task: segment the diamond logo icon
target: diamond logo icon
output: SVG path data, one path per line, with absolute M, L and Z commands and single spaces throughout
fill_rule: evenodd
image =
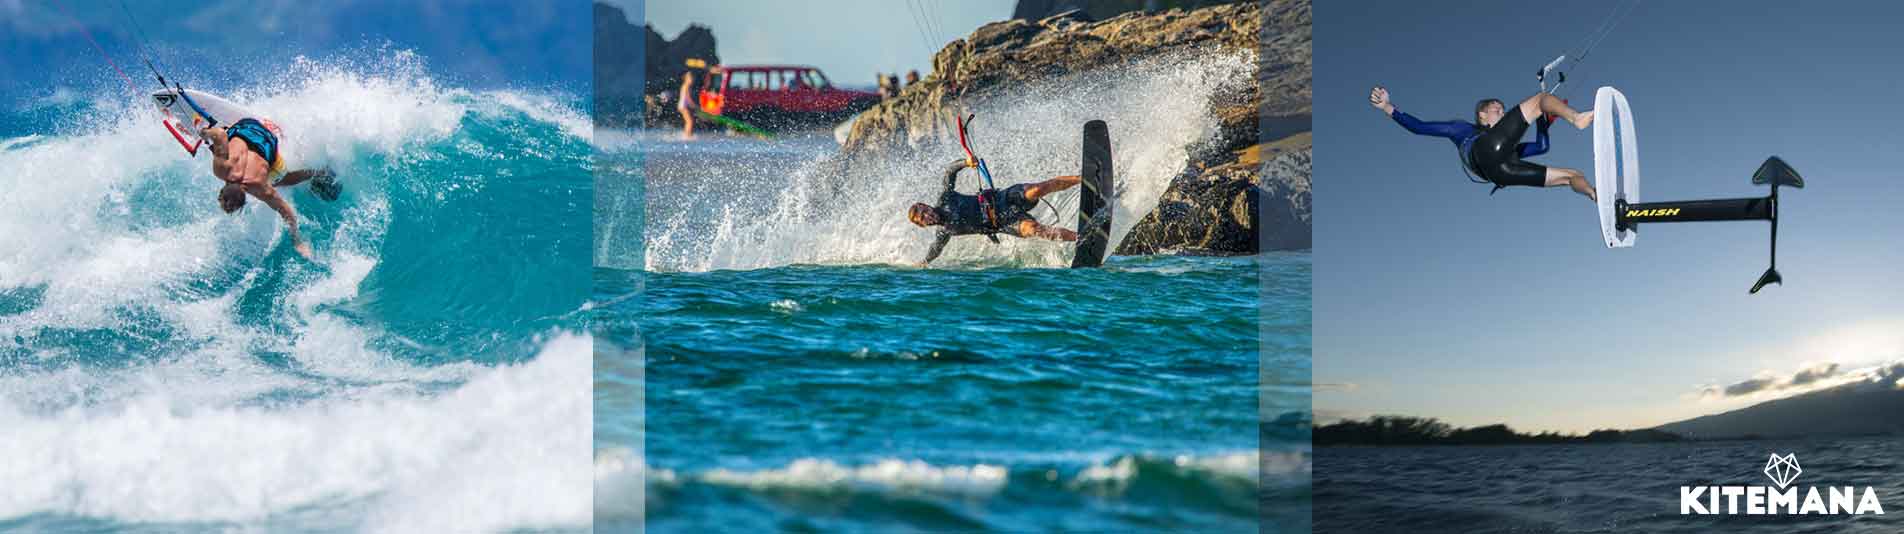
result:
M 1769 458 L 1763 472 L 1782 489 L 1788 486 L 1802 471 L 1795 457 L 1795 453 L 1789 453 L 1782 457 L 1774 453 Z

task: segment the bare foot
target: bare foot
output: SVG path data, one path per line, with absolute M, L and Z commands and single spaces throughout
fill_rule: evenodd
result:
M 310 261 L 315 261 L 312 249 L 308 243 L 304 242 L 299 242 L 294 245 L 294 250 L 304 258 Z
M 1591 126 L 1595 114 L 1595 110 L 1589 110 L 1577 114 L 1570 122 L 1579 129 L 1585 129 Z

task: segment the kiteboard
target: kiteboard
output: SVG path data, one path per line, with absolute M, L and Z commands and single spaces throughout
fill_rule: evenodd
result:
M 198 150 L 208 142 L 198 135 L 202 129 L 212 126 L 229 126 L 245 118 L 254 118 L 279 137 L 279 156 L 272 168 L 273 175 L 282 174 L 285 169 L 291 168 L 292 153 L 290 140 L 275 122 L 245 107 L 213 94 L 191 89 L 166 88 L 153 92 L 151 96 L 154 104 L 164 118 L 165 126 L 176 140 L 189 154 L 196 155 Z
M 1101 120 L 1094 120 L 1084 124 L 1080 178 L 1079 224 L 1077 231 L 1079 235 L 1072 263 L 1073 268 L 1098 267 L 1103 263 L 1109 245 L 1113 214 L 1115 210 L 1112 153 L 1107 124 Z
M 1608 248 L 1632 247 L 1637 237 L 1637 227 L 1620 224 L 1618 211 L 1621 204 L 1639 204 L 1639 184 L 1640 176 L 1633 116 L 1625 96 L 1613 87 L 1601 87 L 1596 91 L 1594 111 L 1594 179 L 1600 225 Z

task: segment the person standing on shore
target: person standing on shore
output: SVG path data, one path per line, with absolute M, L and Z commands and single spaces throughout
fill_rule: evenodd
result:
M 689 140 L 693 139 L 694 119 L 690 102 L 694 101 L 693 94 L 693 75 L 690 71 L 683 74 L 677 105 L 677 109 L 681 116 L 684 123 L 682 137 Z

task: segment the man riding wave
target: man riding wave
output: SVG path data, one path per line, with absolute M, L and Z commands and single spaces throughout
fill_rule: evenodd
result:
M 327 201 L 336 199 L 342 190 L 330 169 L 304 169 L 286 173 L 279 149 L 279 128 L 269 120 L 245 117 L 227 126 L 214 126 L 201 129 L 198 135 L 209 144 L 212 154 L 212 173 L 227 184 L 218 193 L 220 207 L 227 213 L 234 213 L 245 204 L 247 195 L 256 198 L 279 213 L 285 222 L 296 253 L 307 259 L 314 259 L 310 245 L 299 235 L 297 215 L 294 208 L 277 192 L 277 187 L 289 187 L 308 181 L 313 193 Z M 278 180 L 270 181 L 271 176 L 278 176 Z

